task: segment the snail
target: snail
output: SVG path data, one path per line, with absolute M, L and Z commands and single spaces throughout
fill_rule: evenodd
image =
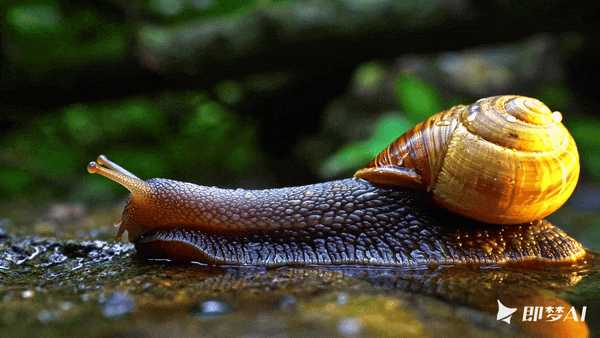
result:
M 482 99 L 468 106 L 458 106 L 430 117 L 400 137 L 351 178 L 297 187 L 259 190 L 222 189 L 165 179 L 142 180 L 102 155 L 88 166 L 88 172 L 100 174 L 126 187 L 131 193 L 124 210 L 116 240 L 120 240 L 125 230 L 139 252 L 150 256 L 215 264 L 247 265 L 358 264 L 398 266 L 465 263 L 480 264 L 506 264 L 522 262 L 574 262 L 586 253 L 580 244 L 543 218 L 557 209 L 569 198 L 577 182 L 579 173 L 578 153 L 573 139 L 561 122 L 561 116 L 536 99 L 519 96 L 499 96 Z

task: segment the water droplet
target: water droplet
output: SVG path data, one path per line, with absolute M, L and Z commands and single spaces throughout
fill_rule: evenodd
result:
M 54 318 L 53 314 L 49 311 L 47 310 L 41 310 L 37 315 L 37 319 L 42 323 L 47 323 L 53 320 Z
M 437 122 L 434 124 L 437 126 L 450 126 L 451 124 L 451 122 L 446 120 L 442 120 Z
M 517 122 L 517 120 L 515 116 L 510 115 L 506 117 L 507 121 L 512 122 Z
M 373 192 L 367 192 L 361 195 L 356 198 L 356 201 L 360 203 L 363 203 L 372 199 L 376 198 L 378 195 L 377 193 Z
M 560 123 L 562 120 L 562 114 L 560 112 L 556 111 L 555 110 L 552 114 L 552 117 L 555 123 Z
M 135 304 L 132 299 L 130 299 L 127 293 L 123 292 L 115 292 L 104 304 L 102 310 L 104 317 L 110 318 L 121 317 L 131 312 L 135 309 Z
M 359 335 L 362 331 L 364 326 L 364 322 L 360 318 L 352 317 L 348 317 L 342 318 L 338 321 L 337 329 L 340 334 L 345 335 Z
M 470 122 L 474 121 L 476 119 L 477 115 L 477 111 L 470 111 L 468 118 L 467 116 L 467 121 Z
M 288 295 L 283 298 L 280 303 L 280 307 L 283 309 L 290 309 L 294 307 L 297 302 L 297 298 L 291 295 Z
M 22 292 L 22 297 L 25 298 L 30 298 L 34 296 L 34 291 L 32 290 L 26 290 Z
M 227 304 L 221 301 L 210 300 L 204 302 L 200 304 L 192 310 L 195 315 L 199 317 L 206 318 L 212 318 L 226 314 L 230 310 Z
M 71 310 L 74 306 L 72 302 L 69 302 L 67 301 L 60 304 L 60 306 L 61 310 L 66 311 Z
M 487 243 L 483 243 L 481 246 L 481 248 L 485 253 L 489 255 L 490 254 L 492 253 L 492 247 Z

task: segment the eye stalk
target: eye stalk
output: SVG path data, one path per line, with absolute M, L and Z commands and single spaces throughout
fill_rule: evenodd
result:
M 108 178 L 122 185 L 132 193 L 141 194 L 148 193 L 152 190 L 148 184 L 117 164 L 111 161 L 104 155 L 100 155 L 97 160 L 97 162 L 89 162 L 87 169 L 89 173 L 96 173 Z
M 140 199 L 149 197 L 152 193 L 153 189 L 148 183 L 140 179 L 128 171 L 117 164 L 111 161 L 105 155 L 100 155 L 97 160 L 97 162 L 90 162 L 87 167 L 88 172 L 93 174 L 96 173 L 108 178 L 120 184 L 129 190 L 131 193 L 130 199 Z M 115 239 L 115 240 L 120 241 L 126 228 L 123 224 L 123 217 L 119 221 L 114 224 L 115 227 L 120 227 Z

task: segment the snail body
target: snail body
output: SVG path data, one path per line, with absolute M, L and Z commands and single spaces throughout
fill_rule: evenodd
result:
M 152 256 L 219 264 L 286 265 L 295 264 L 363 264 L 400 266 L 420 264 L 446 264 L 463 263 L 496 264 L 524 261 L 574 261 L 586 253 L 581 245 L 542 218 L 562 205 L 571 193 L 577 180 L 579 170 L 577 152 L 574 143 L 558 117 L 537 100 L 514 96 L 483 99 L 468 107 L 460 106 L 434 116 L 399 138 L 352 178 L 298 187 L 262 190 L 222 189 L 163 179 L 142 180 L 103 156 L 88 165 L 89 172 L 103 175 L 127 187 L 131 192 L 121 219 L 117 240 L 127 229 L 129 239 L 139 251 Z M 515 130 L 497 127 L 491 131 L 512 135 L 505 156 L 495 160 L 488 153 L 475 158 L 461 183 L 455 183 L 471 152 L 508 145 L 481 146 L 495 141 L 494 136 L 472 136 L 474 122 L 484 111 L 500 104 L 520 110 L 544 111 L 540 116 L 527 119 L 518 114 L 505 120 L 514 124 L 521 120 L 543 130 L 542 134 L 559 137 L 559 142 L 525 132 L 522 125 Z M 526 148 L 520 144 L 522 140 L 541 140 L 545 145 Z M 483 171 L 485 180 L 478 180 L 473 174 Z M 530 175 L 541 182 L 523 183 Z M 472 142 L 464 145 L 459 142 L 464 136 Z M 502 169 L 509 172 L 499 175 L 489 174 Z M 493 125 L 493 120 L 486 120 L 481 126 Z M 540 164 L 523 164 L 533 158 Z M 559 127 L 538 127 L 550 123 Z M 548 162 L 555 166 L 542 169 Z M 453 197 L 458 203 L 447 203 Z M 554 160 L 564 161 L 556 166 Z M 468 212 L 475 209 L 474 217 Z

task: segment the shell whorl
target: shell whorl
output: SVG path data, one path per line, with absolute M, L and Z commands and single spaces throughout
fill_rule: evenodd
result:
M 436 202 L 449 210 L 486 223 L 517 224 L 541 219 L 558 209 L 568 199 L 575 187 L 579 173 L 579 161 L 576 146 L 571 136 L 561 122 L 562 117 L 538 100 L 520 96 L 498 96 L 479 100 L 470 106 L 458 106 L 433 116 L 404 134 L 355 175 L 376 184 L 420 187 L 431 191 Z

